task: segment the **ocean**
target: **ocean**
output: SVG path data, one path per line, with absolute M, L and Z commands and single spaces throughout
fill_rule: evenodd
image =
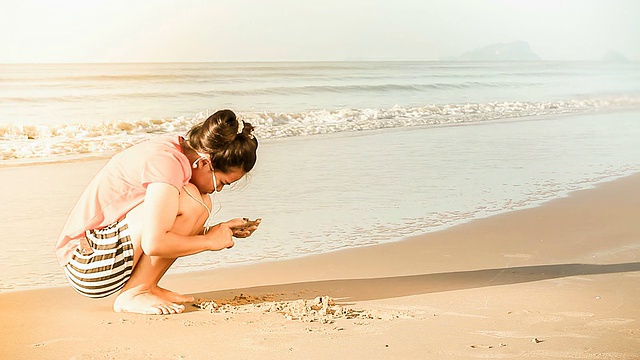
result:
M 230 108 L 255 126 L 260 145 L 258 164 L 247 179 L 220 194 L 214 202 L 222 209 L 210 222 L 215 223 L 234 217 L 264 218 L 259 231 L 249 239 L 239 240 L 233 250 L 198 254 L 178 260 L 170 272 L 192 271 L 290 258 L 398 240 L 499 213 L 534 206 L 596 184 L 640 171 L 640 63 L 568 62 L 498 63 L 442 62 L 350 62 L 300 63 L 79 64 L 49 65 L 0 65 L 0 173 L 6 177 L 15 166 L 53 166 L 84 158 L 107 157 L 121 149 L 158 134 L 183 133 L 217 109 Z M 0 256 L 0 291 L 64 285 L 64 279 L 51 251 L 59 230 L 70 207 L 53 210 L 47 229 L 29 229 L 28 240 L 0 239 L 11 251 Z M 20 254 L 43 257 L 42 265 L 26 264 Z M 12 222 L 0 225 L 6 229 L 20 224 L 19 213 Z M 5 205 L 20 196 L 7 191 Z
M 334 63 L 240 63 L 0 65 L 0 160 L 6 163 L 58 160 L 112 152 L 158 133 L 183 132 L 215 110 L 230 107 L 256 126 L 259 138 L 265 139 L 378 129 L 459 123 L 609 109 L 637 106 L 640 78 L 639 63 L 573 63 L 569 62 L 499 63 L 435 62 L 338 62 Z

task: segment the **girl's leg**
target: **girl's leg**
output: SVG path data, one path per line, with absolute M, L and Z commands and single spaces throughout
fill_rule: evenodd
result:
M 153 256 L 149 256 L 143 253 L 141 243 L 142 206 L 137 206 L 128 213 L 127 217 L 131 239 L 134 247 L 134 267 L 130 278 L 116 299 L 113 307 L 116 312 L 130 312 L 148 314 L 170 314 L 185 311 L 182 302 L 193 301 L 192 297 L 181 295 L 159 287 L 157 284 L 176 259 Z M 187 195 L 183 188 L 180 194 L 179 212 L 172 227 L 171 232 L 183 235 L 195 235 L 200 233 L 208 216 L 206 209 L 200 204 Z M 192 195 L 198 196 L 199 192 L 194 185 L 188 184 L 187 186 Z M 204 195 L 201 199 L 211 207 L 211 201 L 208 195 Z

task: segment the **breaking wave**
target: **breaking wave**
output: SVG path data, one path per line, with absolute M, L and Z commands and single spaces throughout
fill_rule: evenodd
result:
M 356 109 L 322 110 L 286 113 L 264 112 L 243 113 L 239 114 L 244 120 L 252 123 L 256 128 L 256 136 L 261 139 L 292 137 L 391 128 L 449 125 L 533 116 L 635 108 L 640 108 L 640 97 L 616 97 L 618 98 L 570 100 L 546 102 L 501 102 L 427 105 L 420 107 L 395 107 L 379 109 Z M 71 157 L 94 156 L 105 156 L 151 137 L 155 134 L 170 133 L 184 134 L 195 124 L 204 120 L 209 115 L 203 112 L 189 117 L 185 116 L 163 119 L 148 119 L 130 122 L 118 121 L 95 124 L 33 125 L 0 125 L 0 159 L 4 164 L 37 161 L 62 161 Z

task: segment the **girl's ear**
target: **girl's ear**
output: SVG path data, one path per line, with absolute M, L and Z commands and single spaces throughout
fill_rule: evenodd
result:
M 199 166 L 207 166 L 210 161 L 208 158 L 204 157 L 200 157 L 194 161 L 192 166 L 194 170 L 195 169 L 198 167 L 198 163 L 205 163 Z

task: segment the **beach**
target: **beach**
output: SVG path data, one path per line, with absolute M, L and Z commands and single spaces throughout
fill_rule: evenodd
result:
M 578 191 L 536 207 L 499 214 L 397 242 L 344 250 L 294 259 L 167 276 L 160 285 L 223 305 L 227 299 L 232 304 L 216 312 L 188 305 L 186 313 L 170 316 L 151 316 L 115 313 L 110 309 L 113 298 L 92 301 L 74 293 L 70 287 L 40 289 L 0 294 L 1 319 L 0 344 L 3 359 L 156 359 L 255 358 L 274 359 L 375 358 L 434 359 L 513 358 L 552 359 L 636 359 L 640 357 L 640 226 L 636 217 L 640 201 L 640 173 Z M 353 316 L 297 318 L 268 309 L 271 303 L 287 304 L 297 299 L 312 301 L 316 296 L 328 296 Z
M 295 258 L 376 244 L 383 244 L 444 229 L 476 219 L 539 205 L 572 192 L 640 171 L 638 110 L 540 117 L 434 127 L 429 126 L 261 140 L 256 166 L 244 180 L 213 197 L 215 215 L 209 221 L 210 225 L 236 217 L 262 218 L 263 222 L 250 241 L 240 242 L 230 252 L 206 252 L 178 259 L 168 273 L 177 273 L 210 270 Z M 68 285 L 53 253 L 53 246 L 68 214 L 85 187 L 108 159 L 104 156 L 96 159 L 0 167 L 0 198 L 4 199 L 0 212 L 0 243 L 6 250 L 0 254 L 0 292 Z
M 640 359 L 640 228 L 636 217 L 640 206 L 640 88 L 638 63 L 532 62 L 287 62 L 283 63 L 185 63 L 4 65 L 7 74 L 0 86 L 7 94 L 0 101 L 0 219 L 0 359 L 472 359 L 476 358 L 585 359 Z M 214 196 L 210 225 L 236 217 L 263 218 L 260 228 L 250 238 L 237 240 L 233 249 L 178 258 L 159 285 L 198 298 L 181 314 L 161 317 L 112 312 L 113 297 L 91 301 L 70 288 L 54 255 L 54 245 L 68 215 L 86 185 L 115 152 L 158 135 L 183 135 L 215 110 L 229 108 L 256 127 L 258 162 L 246 177 Z

